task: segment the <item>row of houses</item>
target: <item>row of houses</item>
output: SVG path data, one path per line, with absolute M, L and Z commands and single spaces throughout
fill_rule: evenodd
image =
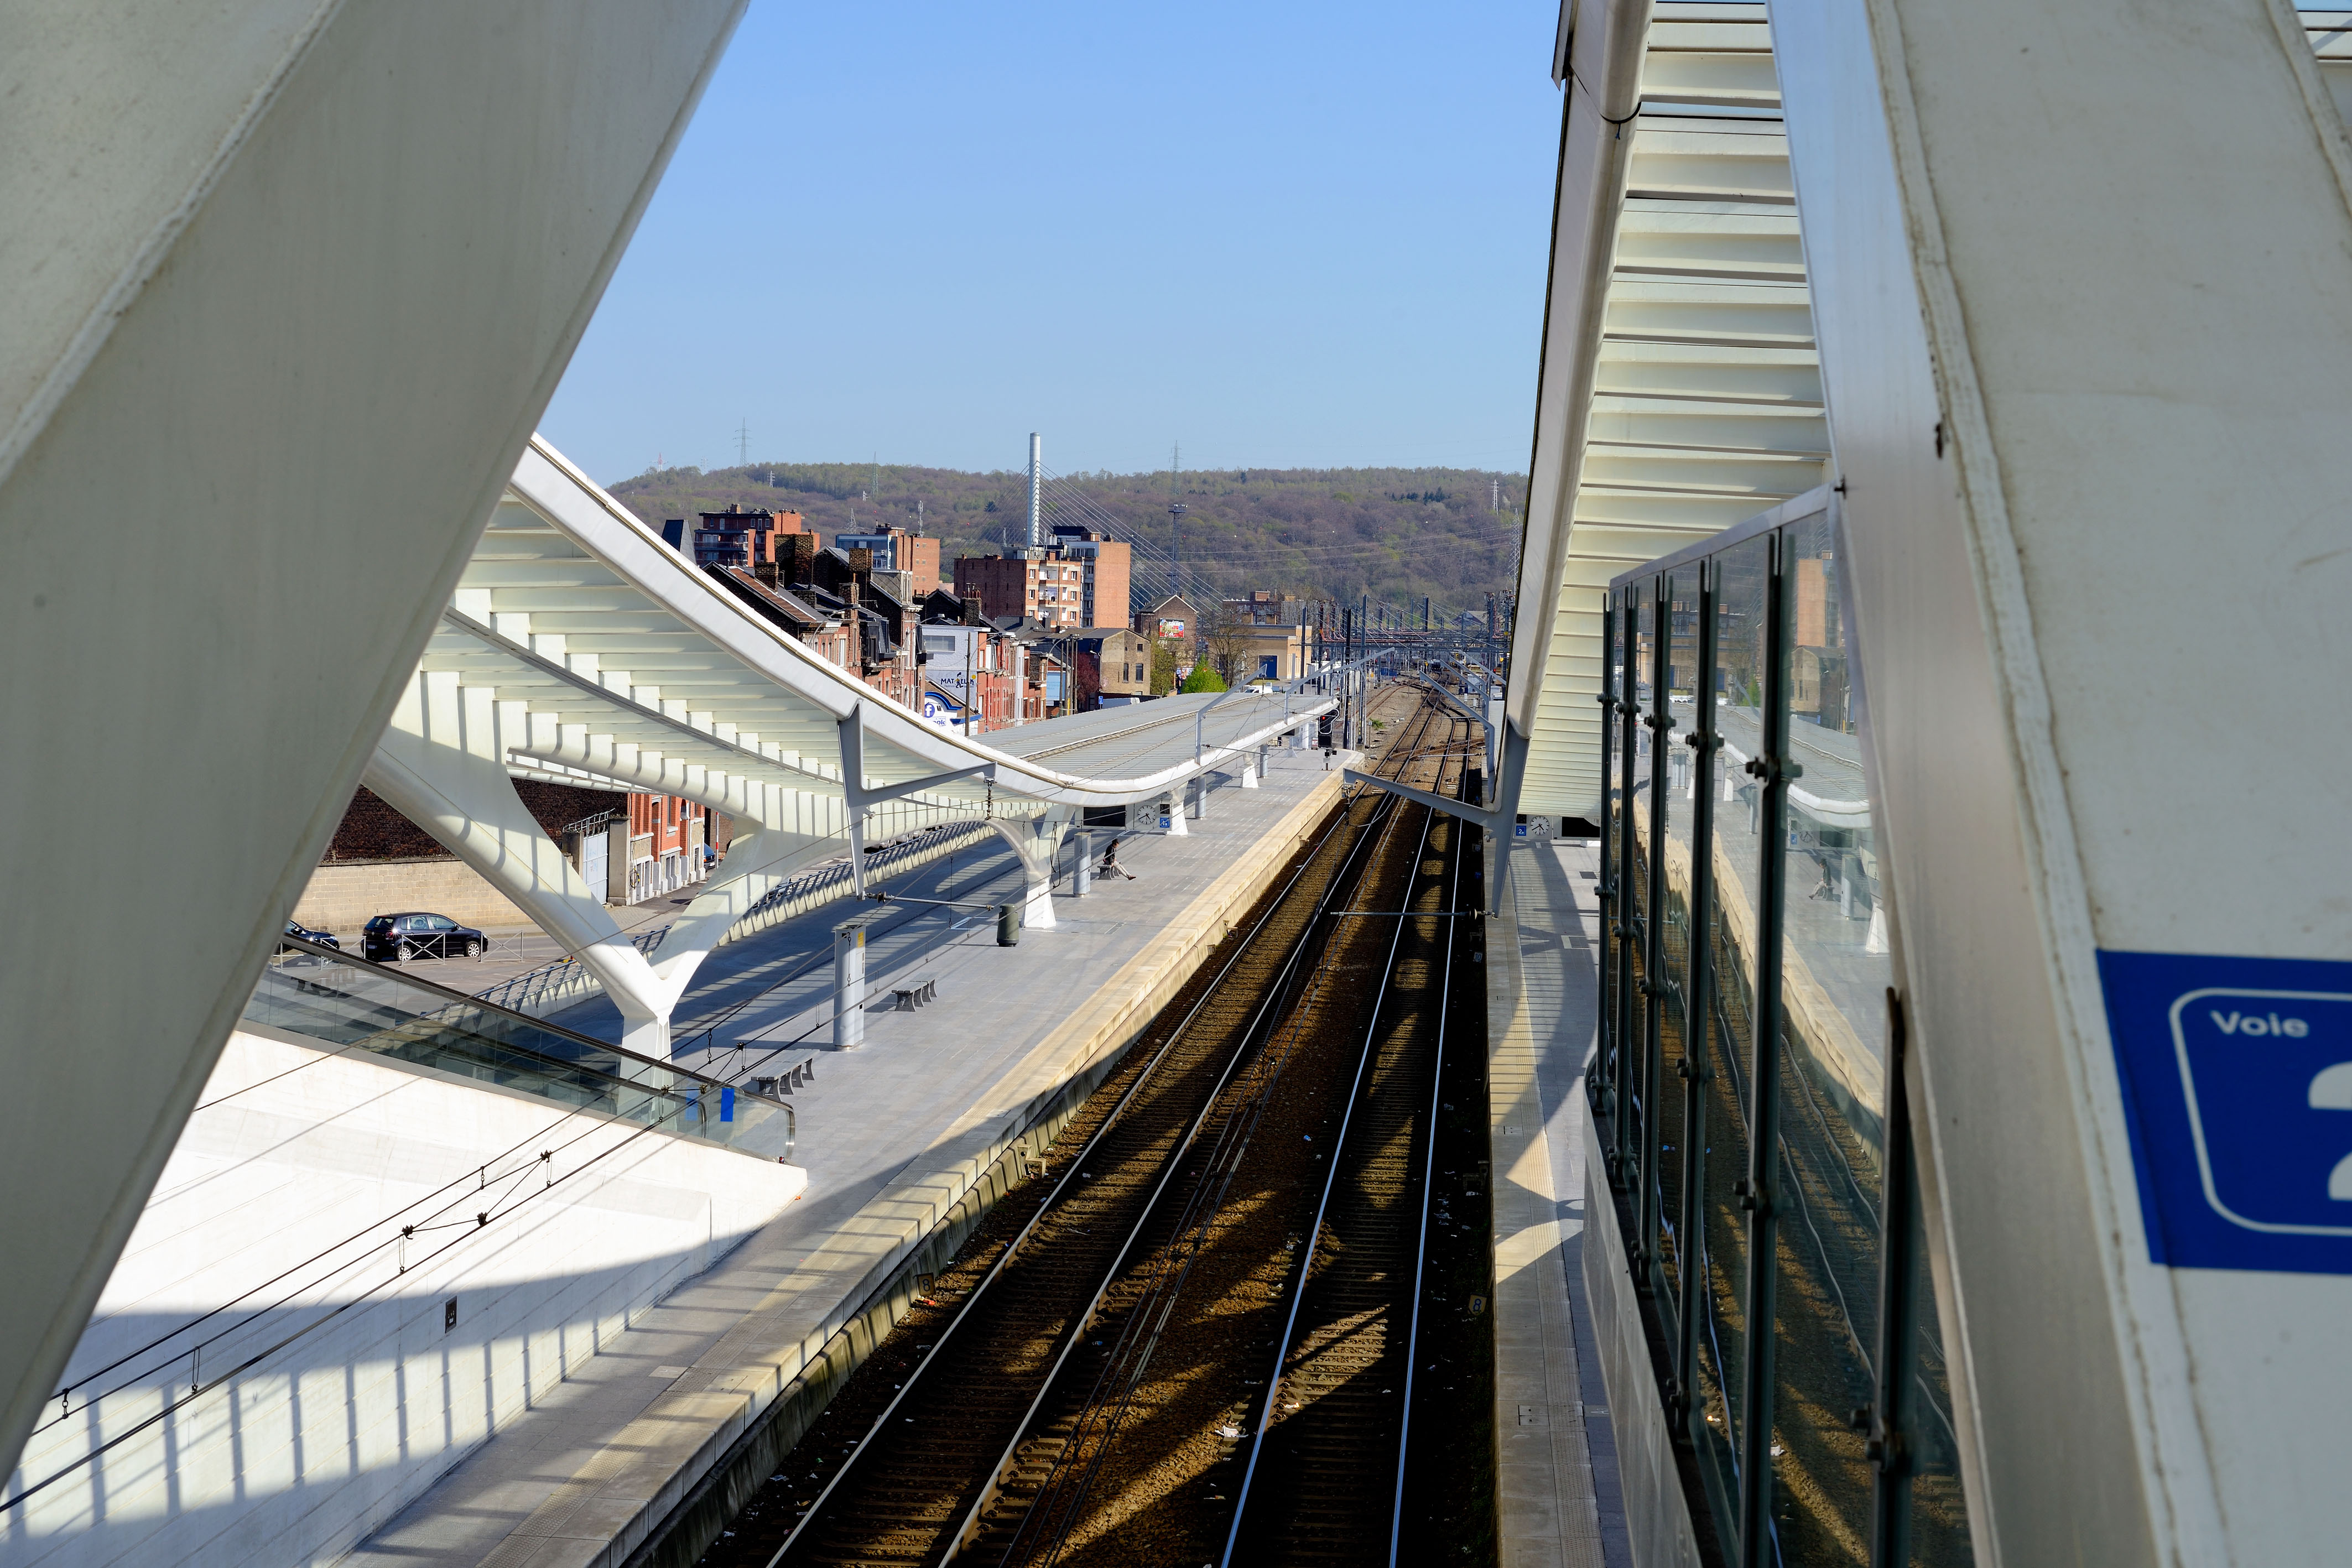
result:
M 801 514 L 730 508 L 665 524 L 665 537 L 770 622 L 941 727 L 978 733 L 1054 716 L 1147 699 L 1189 674 L 1198 657 L 1212 656 L 1228 680 L 1289 681 L 1307 674 L 1313 657 L 1313 632 L 1286 595 L 1261 591 L 1203 613 L 1174 593 L 1139 612 L 1131 610 L 1132 546 L 1086 526 L 1056 525 L 1044 542 L 954 560 L 951 588 L 940 582 L 940 541 L 898 528 L 836 536 L 829 548 L 809 530 Z

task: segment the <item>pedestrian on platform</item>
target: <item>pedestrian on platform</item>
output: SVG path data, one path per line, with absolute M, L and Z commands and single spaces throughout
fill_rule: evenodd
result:
M 1097 875 L 1102 877 L 1116 874 L 1129 880 L 1135 880 L 1135 875 L 1118 865 L 1117 860 L 1117 852 L 1119 840 L 1114 836 L 1106 849 Z

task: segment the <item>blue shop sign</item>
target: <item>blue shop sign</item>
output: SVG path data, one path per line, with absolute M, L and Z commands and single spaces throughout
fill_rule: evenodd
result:
M 2123 1087 L 2147 1241 L 2153 1261 L 2170 1266 L 2352 1274 L 2352 963 L 2102 951 L 2098 965 Z

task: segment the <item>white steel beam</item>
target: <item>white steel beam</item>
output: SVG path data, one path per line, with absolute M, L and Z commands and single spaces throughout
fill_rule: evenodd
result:
M 28 0 L 11 7 L 0 69 L 0 765 L 10 782 L 0 860 L 49 887 L 41 919 L 18 923 L 0 979 L 9 1094 L 0 1105 L 0 1241 L 11 1275 L 0 1300 L 0 1474 L 10 1468 L 330 833 L 740 12 L 742 0 L 536 0 L 347 5 L 322 0 Z M 157 792 L 156 758 L 173 759 L 169 800 Z
M 2232 1051 L 2239 1111 L 2199 1134 L 2252 1163 L 2239 1185 L 2200 1188 L 2207 1146 L 2151 1114 L 2179 1118 L 2197 1011 L 2167 1013 L 2227 967 L 2239 985 L 2337 994 L 2352 942 L 2352 770 L 2344 767 L 2341 632 L 2352 570 L 2345 509 L 2343 410 L 2352 406 L 2352 152 L 2301 19 L 2273 0 L 1775 0 L 1772 10 L 1836 445 L 1901 968 L 1906 980 L 1941 1299 L 1979 1562 L 2264 1565 L 2338 1562 L 2352 1528 L 2343 1412 L 2351 1402 L 2352 1239 L 2326 1196 L 2327 1113 L 2305 1082 L 2351 1040 L 2305 1059 L 2273 1038 Z M 2224 1243 L 2158 1262 L 2146 1201 L 2188 1176 L 2175 1220 Z M 2336 1030 L 2340 1006 L 2306 998 L 2275 1010 Z M 2219 1217 L 2222 1191 L 2266 1206 L 2247 1226 Z M 2121 1067 L 2137 1051 L 2151 1069 L 2126 1096 Z M 2296 1177 L 2295 1149 L 2314 1141 L 2321 1160 Z

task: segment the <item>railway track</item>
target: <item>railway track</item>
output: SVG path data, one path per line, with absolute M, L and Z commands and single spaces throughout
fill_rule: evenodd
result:
M 1443 1045 L 1452 993 L 1456 916 L 1464 915 L 1458 820 L 1425 812 L 1412 883 L 1398 908 L 1420 913 L 1395 918 L 1383 988 L 1319 1209 L 1303 1286 L 1297 1292 L 1253 1441 L 1224 1554 L 1226 1563 L 1394 1563 L 1399 1558 L 1411 1460 L 1408 1429 L 1416 1370 L 1414 1356 L 1430 1226 L 1427 1207 Z
M 1460 875 L 1454 821 L 1366 790 L 1349 799 L 1196 991 L 1166 1015 L 1047 1158 L 1043 1198 L 958 1265 L 964 1292 L 901 1328 L 928 1337 L 877 1354 L 862 1406 L 845 1395 L 795 1451 L 710 1563 L 1202 1563 L 1224 1543 L 1247 1473 L 1328 1478 L 1374 1448 L 1384 1451 L 1377 1511 L 1389 1516 L 1407 1426 L 1404 1394 L 1362 1397 L 1369 1368 L 1404 1367 L 1413 1329 L 1440 1019 L 1424 999 L 1444 992 Z M 1424 697 L 1391 728 L 1381 769 L 1426 787 L 1454 787 L 1473 745 L 1458 715 Z M 1322 1561 L 1310 1545 L 1339 1511 L 1360 1511 L 1339 1533 L 1359 1536 L 1370 1502 L 1325 1488 L 1329 1497 L 1287 1513 L 1272 1561 Z M 1276 1385 L 1311 1421 L 1232 1389 Z M 1317 1498 L 1317 1481 L 1284 1482 L 1293 1501 Z M 1277 1494 L 1260 1479 L 1260 1512 Z M 874 1378 L 897 1376 L 885 1402 Z

